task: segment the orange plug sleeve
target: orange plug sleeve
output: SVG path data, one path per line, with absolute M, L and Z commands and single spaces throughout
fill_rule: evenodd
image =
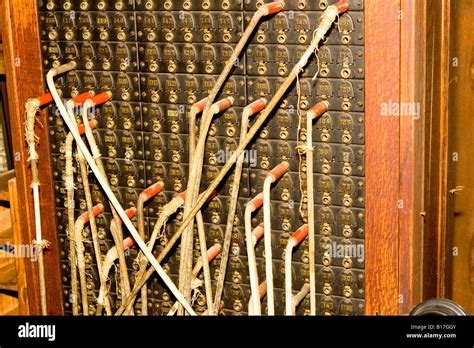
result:
M 144 190 L 141 194 L 145 196 L 145 200 L 149 200 L 150 199 L 159 193 L 163 190 L 163 183 L 161 182 L 157 182 Z
M 260 193 L 247 203 L 247 206 L 251 207 L 252 211 L 254 211 L 259 208 L 263 205 L 263 192 Z
M 279 164 L 270 171 L 267 175 L 272 177 L 272 181 L 274 182 L 280 178 L 288 171 L 289 167 L 289 163 L 286 161 L 283 162 Z
M 53 102 L 53 98 L 51 94 L 50 93 L 46 93 L 42 95 L 36 98 L 39 102 L 39 106 L 41 107 L 46 105 L 52 102 Z
M 263 98 L 261 98 L 257 100 L 246 106 L 244 110 L 246 112 L 248 112 L 249 116 L 253 115 L 257 113 L 263 109 L 266 105 L 267 103 L 267 99 Z
M 280 12 L 283 8 L 283 3 L 278 1 L 273 2 L 262 5 L 267 8 L 267 15 L 271 15 Z
M 104 208 L 105 207 L 101 204 L 95 205 L 92 209 L 93 216 L 95 217 L 102 213 Z M 82 219 L 83 217 L 84 223 L 90 222 L 89 221 L 89 212 L 86 212 L 81 215 Z
M 295 231 L 291 237 L 294 241 L 295 239 L 295 245 L 297 245 L 307 236 L 308 232 L 308 227 L 307 225 L 303 225 Z

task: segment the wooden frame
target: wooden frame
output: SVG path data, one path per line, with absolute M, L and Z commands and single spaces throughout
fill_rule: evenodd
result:
M 419 82 L 425 75 L 425 52 L 423 40 L 425 33 L 426 4 L 413 0 L 369 0 L 365 2 L 366 74 L 366 267 L 366 314 L 380 313 L 386 315 L 406 313 L 422 299 L 422 287 L 420 279 L 423 270 L 421 263 L 423 204 L 421 197 L 425 188 L 419 170 L 423 169 L 423 132 L 425 123 L 411 117 L 381 116 L 381 104 L 390 102 L 397 103 L 405 101 L 424 104 L 423 93 L 424 84 Z M 24 104 L 27 99 L 43 93 L 44 86 L 37 18 L 36 0 L 0 0 L 5 20 L 3 25 L 10 107 L 10 115 L 19 199 L 22 204 L 21 243 L 31 243 L 34 237 L 31 190 L 23 123 Z M 38 128 L 40 139 L 39 153 L 44 237 L 52 242 L 53 247 L 46 253 L 46 271 L 48 278 L 48 309 L 50 314 L 63 314 L 62 294 L 57 245 L 55 216 L 53 184 L 49 154 L 48 122 L 42 113 L 39 118 L 44 128 Z M 29 300 L 30 314 L 40 314 L 37 272 L 34 264 L 26 262 L 27 286 L 24 296 Z
M 398 103 L 400 99 L 399 85 L 400 33 L 400 21 L 398 17 L 400 9 L 400 1 L 365 1 L 365 81 L 366 163 L 366 278 L 366 314 L 397 314 L 398 286 L 399 271 L 398 266 L 399 250 L 398 246 L 399 232 L 398 220 L 399 210 L 398 206 L 399 142 L 400 135 L 399 116 L 381 116 L 381 105 L 390 101 Z
M 432 251 L 424 257 L 423 268 L 423 296 L 427 298 L 444 297 L 448 295 L 445 291 L 446 261 L 446 247 L 449 210 L 453 202 L 448 191 L 450 185 L 448 174 L 453 161 L 449 161 L 450 140 L 448 136 L 449 120 L 448 114 L 449 60 L 450 0 L 435 1 L 430 0 L 427 5 L 431 10 L 431 20 L 427 21 L 426 36 L 426 48 L 428 53 L 427 58 L 427 66 L 432 68 L 427 72 L 425 81 L 427 88 L 426 92 L 427 124 L 426 128 L 427 138 L 426 148 L 431 150 L 430 157 L 431 165 L 425 170 L 426 186 L 424 194 L 428 213 L 425 220 L 427 234 L 423 242 L 423 248 Z M 432 276 L 437 273 L 437 277 Z
M 399 266 L 400 272 L 399 281 L 400 293 L 402 297 L 398 307 L 401 314 L 409 313 L 413 307 L 423 300 L 422 291 L 422 261 L 426 251 L 422 248 L 424 229 L 424 220 L 425 212 L 423 194 L 425 181 L 422 175 L 427 159 L 424 147 L 425 131 L 425 96 L 426 86 L 423 82 L 426 74 L 426 32 L 427 8 L 424 2 L 413 0 L 401 0 L 401 12 L 403 16 L 401 23 L 401 39 L 400 82 L 401 86 L 400 97 L 402 103 L 414 103 L 419 106 L 419 117 L 401 116 L 400 124 L 400 196 L 404 204 L 400 217 L 400 249 Z
M 35 237 L 32 194 L 31 187 L 31 174 L 29 169 L 27 148 L 25 144 L 24 123 L 24 105 L 27 99 L 38 96 L 44 93 L 44 85 L 38 23 L 37 2 L 33 0 L 1 0 L 1 13 L 3 13 L 3 36 L 9 104 L 9 120 L 11 128 L 15 169 L 21 213 L 19 217 L 20 234 L 15 241 L 20 244 L 31 244 Z M 45 253 L 45 271 L 47 278 L 47 299 L 48 315 L 63 315 L 63 307 L 61 280 L 59 262 L 56 220 L 54 205 L 54 195 L 50 154 L 50 147 L 48 131 L 48 122 L 44 113 L 39 113 L 38 118 L 38 123 L 44 126 L 35 128 L 39 139 L 38 143 L 40 188 L 43 238 L 51 242 L 51 246 Z M 40 315 L 39 283 L 36 263 L 23 258 L 26 276 L 26 287 L 19 293 L 20 299 L 28 300 L 29 306 L 29 315 Z
M 448 197 L 446 201 L 447 206 L 445 239 L 446 243 L 440 254 L 445 258 L 444 267 L 440 270 L 445 273 L 444 282 L 438 286 L 439 291 L 444 288 L 444 297 L 452 299 L 470 313 L 474 313 L 474 248 L 472 228 L 474 205 L 473 197 L 474 189 L 471 172 L 474 149 L 472 145 L 472 137 L 473 131 L 472 114 L 474 110 L 474 105 L 471 101 L 472 97 L 472 75 L 474 43 L 471 38 L 474 25 L 470 16 L 472 1 L 450 1 L 443 22 L 448 21 L 444 26 L 449 28 L 448 35 L 443 40 L 443 45 L 439 48 L 440 56 L 445 57 L 441 61 L 447 73 L 443 73 L 444 94 L 437 95 L 448 105 L 443 109 L 439 108 L 448 128 L 447 155 L 446 165 L 448 169 L 445 190 Z
M 423 2 L 412 0 L 385 1 L 371 0 L 365 2 L 365 24 L 366 52 L 365 57 L 366 91 L 366 313 L 387 315 L 406 314 L 417 304 L 422 301 L 422 264 L 424 253 L 422 246 L 424 206 L 423 195 L 424 180 L 422 175 L 424 167 L 425 87 L 424 81 L 426 62 L 425 38 L 426 6 Z M 409 103 L 418 108 L 419 115 L 400 115 L 381 116 L 382 103 Z

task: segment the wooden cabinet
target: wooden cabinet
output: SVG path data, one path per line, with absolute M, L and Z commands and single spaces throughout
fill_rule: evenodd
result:
M 460 65 L 457 74 L 470 74 L 470 85 L 459 76 L 457 85 L 450 83 L 451 59 L 448 46 L 450 22 L 455 13 L 466 11 L 468 0 L 461 5 L 457 1 L 365 0 L 365 30 L 366 194 L 366 314 L 406 314 L 423 299 L 445 295 L 447 275 L 452 273 L 456 279 L 466 273 L 470 262 L 469 276 L 474 280 L 472 261 L 474 257 L 465 255 L 470 239 L 466 233 L 456 232 L 452 236 L 447 228 L 451 194 L 449 163 L 452 153 L 447 151 L 451 145 L 447 135 L 452 110 L 456 110 L 459 133 L 456 146 L 465 149 L 470 145 L 469 128 L 461 125 L 469 122 L 469 95 L 472 91 L 472 68 L 469 64 L 469 46 L 464 46 L 459 52 Z M 20 240 L 27 242 L 34 238 L 30 176 L 24 139 L 24 103 L 28 99 L 44 92 L 44 73 L 41 58 L 36 0 L 2 0 L 4 46 L 10 102 L 10 119 L 20 201 L 23 205 Z M 46 255 L 46 271 L 48 275 L 48 307 L 51 314 L 63 314 L 61 283 L 59 268 L 55 217 L 51 167 L 48 152 L 49 147 L 48 128 L 45 117 L 42 113 L 39 120 L 45 127 L 39 130 L 40 171 L 44 237 L 53 243 Z M 465 190 L 456 195 L 455 212 L 472 204 L 469 200 L 469 153 L 457 149 L 461 159 L 453 177 L 456 184 L 465 186 Z M 31 315 L 40 313 L 37 269 L 30 263 L 26 263 L 27 289 Z M 455 300 L 468 296 L 462 290 L 474 282 L 463 279 L 453 283 L 451 292 Z M 451 236 L 456 244 L 462 244 L 463 257 L 451 262 L 445 252 L 451 245 Z M 469 20 L 460 21 L 455 24 L 460 33 L 456 38 L 459 45 L 469 38 Z M 454 231 L 469 230 L 469 220 L 458 220 L 454 222 Z M 454 109 L 449 109 L 448 91 L 456 95 Z
M 445 297 L 450 298 L 462 306 L 470 313 L 474 314 L 474 179 L 472 175 L 472 168 L 474 157 L 474 121 L 472 117 L 474 110 L 473 94 L 474 90 L 474 44 L 470 33 L 474 32 L 474 26 L 470 12 L 474 1 L 453 1 L 450 10 L 450 18 L 449 55 L 447 60 L 449 64 L 448 101 L 448 107 L 449 126 L 448 135 L 450 139 L 448 143 L 448 195 L 449 213 L 447 217 L 446 268 L 446 284 Z

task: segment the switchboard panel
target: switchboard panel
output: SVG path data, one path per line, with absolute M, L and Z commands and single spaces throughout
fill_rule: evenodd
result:
M 93 130 L 110 184 L 124 208 L 136 207 L 140 192 L 158 181 L 163 181 L 164 190 L 147 202 L 145 212 L 145 235 L 149 238 L 164 206 L 187 188 L 189 175 L 189 113 L 193 104 L 207 97 L 254 13 L 265 2 L 258 0 L 187 0 L 183 1 L 129 0 L 125 1 L 59 0 L 40 0 L 38 4 L 44 70 L 75 60 L 77 68 L 59 77 L 56 84 L 65 100 L 88 91 L 95 93 L 110 91 L 113 98 L 93 112 L 97 124 Z M 250 286 L 244 227 L 245 204 L 262 191 L 267 172 L 285 160 L 289 163 L 289 171 L 271 188 L 272 250 L 276 314 L 285 314 L 285 247 L 292 233 L 307 222 L 306 160 L 300 149 L 306 133 L 306 112 L 319 102 L 327 101 L 330 108 L 313 123 L 315 224 L 316 239 L 317 315 L 361 315 L 365 314 L 364 271 L 365 186 L 364 91 L 364 0 L 349 0 L 350 11 L 340 15 L 316 53 L 246 150 L 220 315 L 245 315 L 249 312 Z M 213 119 L 206 142 L 201 190 L 207 188 L 238 145 L 244 107 L 260 98 L 270 100 L 308 46 L 324 10 L 336 0 L 287 0 L 282 11 L 261 21 L 221 90 L 218 99 L 234 97 L 234 105 Z M 67 232 L 64 144 L 68 130 L 55 108 L 49 110 L 50 132 L 65 310 L 72 315 L 70 238 Z M 229 174 L 218 188 L 218 194 L 204 206 L 202 213 L 208 246 L 223 242 L 233 179 Z M 139 295 L 134 306 L 137 315 L 145 305 L 149 315 L 167 315 L 176 300 L 157 274 L 153 274 L 147 283 L 148 303 L 142 304 Z M 89 305 L 88 314 L 95 314 L 101 281 L 94 252 L 90 228 L 86 225 L 83 232 Z M 105 210 L 97 219 L 99 241 L 103 256 L 115 245 L 110 230 L 112 215 L 107 199 L 96 179 L 90 174 L 89 183 L 94 204 L 103 203 Z M 292 257 L 292 282 L 295 295 L 309 280 L 308 241 L 304 240 L 295 250 Z M 157 256 L 179 227 L 184 216 L 181 209 L 167 221 L 153 252 Z M 109 275 L 108 299 L 114 312 L 123 301 L 118 266 Z M 178 242 L 161 264 L 173 281 L 178 284 L 180 250 Z M 87 210 L 81 171 L 75 164 L 75 202 L 76 217 Z M 134 246 L 126 251 L 128 273 L 133 286 L 139 266 L 139 249 Z M 192 306 L 198 314 L 206 311 L 206 301 L 202 285 L 193 289 Z M 256 243 L 257 268 L 259 279 L 265 279 L 264 242 Z M 310 314 L 309 294 L 298 305 L 296 315 Z M 214 287 L 219 275 L 220 254 L 210 264 Z M 263 212 L 260 208 L 252 216 L 252 226 L 256 227 L 263 222 Z M 195 263 L 200 258 L 196 232 Z M 262 299 L 262 313 L 266 311 L 266 300 Z

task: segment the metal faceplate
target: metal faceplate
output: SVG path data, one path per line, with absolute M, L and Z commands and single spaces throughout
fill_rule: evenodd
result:
M 264 2 L 259 0 L 129 0 L 123 1 L 61 0 L 43 0 L 38 3 L 44 70 L 75 59 L 79 68 L 57 79 L 63 99 L 88 91 L 111 91 L 114 98 L 94 112 L 98 124 L 94 132 L 112 188 L 124 207 L 135 206 L 142 190 L 158 180 L 165 182 L 165 191 L 146 205 L 146 231 L 149 236 L 162 208 L 176 193 L 186 189 L 188 173 L 188 113 L 192 104 L 206 97 L 255 11 Z M 290 89 L 249 147 L 240 186 L 239 199 L 223 298 L 225 315 L 245 315 L 250 295 L 243 217 L 246 202 L 262 190 L 265 173 L 283 160 L 290 161 L 290 172 L 275 184 L 271 192 L 272 228 L 276 314 L 284 314 L 284 279 L 283 252 L 289 235 L 305 222 L 305 159 L 297 151 L 298 142 L 305 133 L 304 112 L 321 100 L 328 100 L 331 108 L 314 123 L 314 181 L 317 258 L 317 314 L 322 315 L 363 315 L 365 311 L 364 297 L 365 159 L 364 120 L 364 15 L 363 0 L 350 0 L 350 10 L 339 17 L 325 40 L 295 84 Z M 323 10 L 336 0 L 287 0 L 283 11 L 262 21 L 222 89 L 219 98 L 234 96 L 234 107 L 214 118 L 207 140 L 201 190 L 210 183 L 238 143 L 243 107 L 263 96 L 269 100 L 309 44 Z M 71 314 L 70 291 L 70 275 L 64 181 L 64 154 L 65 126 L 53 107 L 49 116 L 61 262 L 66 313 Z M 208 246 L 223 241 L 231 181 L 229 177 L 220 187 L 219 194 L 203 210 Z M 148 313 L 164 316 L 176 300 L 155 273 L 148 283 Z M 99 237 L 103 254 L 114 245 L 109 230 L 111 216 L 109 207 L 95 178 L 91 175 L 89 179 L 94 203 L 104 202 L 107 211 L 98 218 Z M 293 289 L 296 293 L 309 278 L 308 245 L 306 240 L 293 253 Z M 95 304 L 100 284 L 89 229 L 84 231 L 90 304 Z M 179 248 L 175 248 L 161 264 L 176 283 L 179 266 Z M 166 231 L 156 247 L 155 255 L 177 229 L 183 216 L 181 209 L 166 225 Z M 78 214 L 86 209 L 80 171 L 76 169 L 75 206 Z M 120 305 L 119 278 L 112 271 L 110 294 L 113 309 Z M 130 278 L 133 284 L 136 267 L 137 248 L 133 247 L 127 254 Z M 264 280 L 263 240 L 256 247 L 259 277 Z M 199 294 L 192 303 L 197 313 L 205 311 L 205 297 Z M 309 295 L 296 310 L 298 315 L 309 314 Z M 217 280 L 220 257 L 210 263 L 213 282 Z M 254 214 L 252 222 L 255 227 L 264 220 L 261 209 Z M 339 251 L 345 246 L 357 252 L 352 255 Z M 138 314 L 142 305 L 138 298 L 134 308 Z

